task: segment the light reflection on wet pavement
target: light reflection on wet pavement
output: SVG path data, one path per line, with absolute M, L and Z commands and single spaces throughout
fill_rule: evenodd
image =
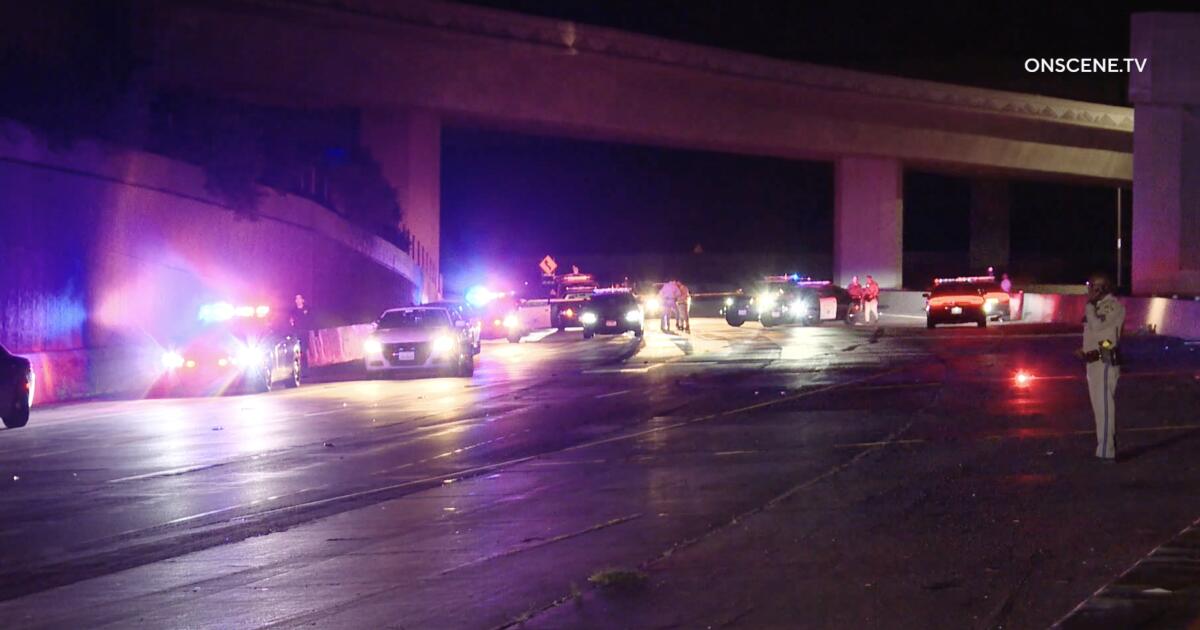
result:
M 28 428 L 0 433 L 1 547 L 0 612 L 9 627 L 495 627 L 522 621 L 529 627 L 869 627 L 1047 626 L 1199 516 L 1200 503 L 1186 498 L 1200 477 L 1195 410 L 1200 407 L 1194 347 L 1146 342 L 1119 391 L 1123 445 L 1131 461 L 1103 468 L 1091 460 L 1086 392 L 1069 352 L 1079 340 L 1070 329 L 1014 326 L 985 329 L 846 328 L 730 328 L 715 320 L 697 320 L 693 334 L 584 339 L 571 330 L 527 344 L 487 343 L 474 378 L 328 382 L 257 396 L 85 403 L 37 409 Z M 590 586 L 588 576 L 609 566 L 645 572 L 640 591 L 617 594 Z M 1019 388 L 1012 379 L 1018 368 L 1036 375 Z

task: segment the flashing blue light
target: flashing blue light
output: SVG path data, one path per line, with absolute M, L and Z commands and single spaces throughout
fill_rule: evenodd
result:
M 471 305 L 475 307 L 481 307 L 494 299 L 497 295 L 484 286 L 474 286 L 467 290 L 465 294 L 465 300 Z

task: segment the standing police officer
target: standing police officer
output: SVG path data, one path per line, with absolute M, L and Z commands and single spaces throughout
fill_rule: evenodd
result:
M 864 321 L 869 324 L 873 320 L 878 324 L 879 316 L 878 301 L 880 290 L 879 285 L 869 273 L 866 277 L 867 282 L 863 290 L 864 309 L 865 311 Z
M 1096 426 L 1097 442 L 1096 456 L 1108 463 L 1116 463 L 1115 434 L 1115 416 L 1114 393 L 1120 373 L 1119 341 L 1125 317 L 1125 308 L 1112 294 L 1112 282 L 1106 275 L 1097 273 L 1088 280 L 1088 302 L 1085 307 L 1085 324 L 1082 347 L 1075 355 L 1085 361 L 1089 393 Z

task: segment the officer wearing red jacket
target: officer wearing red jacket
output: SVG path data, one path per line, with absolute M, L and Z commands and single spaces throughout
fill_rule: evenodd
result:
M 869 324 L 873 319 L 876 323 L 879 319 L 878 299 L 880 290 L 879 286 L 870 274 L 866 275 L 867 283 L 863 291 L 864 307 L 865 316 L 864 321 Z

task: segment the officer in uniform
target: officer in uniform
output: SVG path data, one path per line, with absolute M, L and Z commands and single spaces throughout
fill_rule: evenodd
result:
M 1116 463 L 1115 435 L 1115 416 L 1114 393 L 1120 373 L 1119 345 L 1121 332 L 1125 317 L 1125 308 L 1112 294 L 1112 282 L 1105 274 L 1095 274 L 1088 281 L 1088 302 L 1085 307 L 1085 324 L 1082 348 L 1075 354 L 1086 363 L 1087 383 L 1096 426 L 1097 441 L 1096 456 L 1108 463 Z
M 879 285 L 869 273 L 866 277 L 867 282 L 863 290 L 862 297 L 863 295 L 865 313 L 864 322 L 869 323 L 873 320 L 878 324 L 879 316 L 878 301 L 880 290 Z

